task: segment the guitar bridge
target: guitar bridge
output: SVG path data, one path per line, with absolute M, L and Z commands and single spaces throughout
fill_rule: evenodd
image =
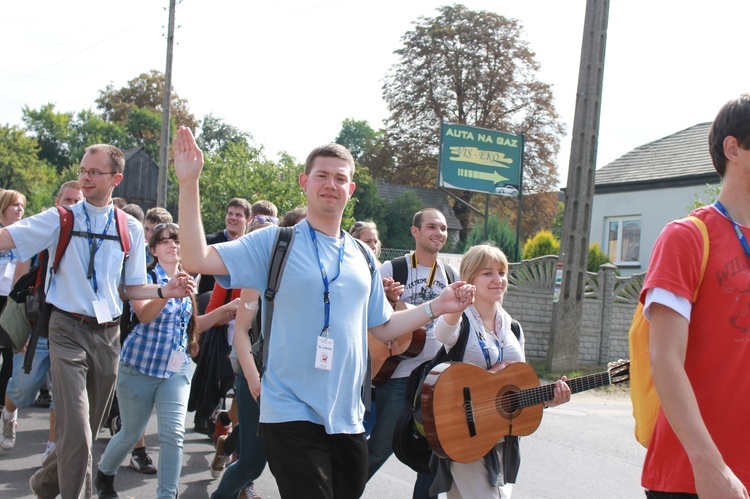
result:
M 469 387 L 463 387 L 464 401 L 464 409 L 467 421 L 469 431 L 469 435 L 472 437 L 476 436 L 476 431 L 474 415 L 473 406 L 471 399 L 471 392 Z

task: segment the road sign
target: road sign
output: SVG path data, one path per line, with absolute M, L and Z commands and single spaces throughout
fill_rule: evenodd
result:
M 521 190 L 521 175 L 523 159 L 523 135 L 516 135 L 465 125 L 452 124 L 444 122 L 441 127 L 441 140 L 439 170 L 439 187 L 459 189 L 494 194 L 518 197 Z

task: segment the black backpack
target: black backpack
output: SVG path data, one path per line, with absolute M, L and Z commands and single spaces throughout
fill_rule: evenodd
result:
M 424 380 L 433 368 L 444 362 L 462 362 L 468 339 L 470 327 L 468 319 L 464 313 L 458 340 L 450 351 L 446 351 L 445 346 L 441 346 L 435 356 L 414 369 L 408 379 L 405 393 L 406 399 L 406 405 L 397 422 L 393 437 L 392 446 L 394 453 L 399 460 L 418 473 L 431 474 L 429 463 L 433 452 L 426 438 L 422 422 L 421 405 L 421 397 Z M 519 340 L 521 332 L 520 324 L 514 319 L 511 323 L 511 329 Z M 517 439 L 512 445 L 517 446 Z

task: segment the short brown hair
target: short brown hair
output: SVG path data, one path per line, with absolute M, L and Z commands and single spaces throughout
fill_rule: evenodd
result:
M 250 204 L 246 199 L 242 198 L 234 198 L 229 201 L 226 208 L 227 213 L 230 207 L 238 207 L 242 208 L 245 214 L 245 218 L 250 218 L 251 210 Z
M 267 200 L 261 200 L 252 204 L 251 209 L 251 216 L 261 215 L 265 215 L 269 216 L 276 217 L 278 212 L 277 207 L 271 202 Z
M 413 221 L 412 225 L 417 228 L 421 229 L 422 218 L 426 213 L 433 212 L 444 216 L 444 214 L 439 210 L 435 208 L 424 208 L 416 213 L 413 217 Z
M 80 181 L 76 180 L 70 180 L 72 181 L 67 181 L 62 184 L 59 189 L 56 197 L 59 198 L 62 194 L 65 189 L 69 189 L 82 190 L 82 186 Z
M 156 224 L 161 223 L 168 223 L 173 221 L 172 215 L 165 209 L 161 207 L 153 207 L 148 209 L 146 213 L 144 218 L 145 222 Z
M 92 154 L 102 152 L 108 155 L 110 159 L 110 163 L 116 173 L 123 173 L 125 165 L 124 153 L 117 147 L 107 144 L 95 144 L 85 148 L 85 153 L 90 153 Z
M 354 171 L 354 161 L 353 157 L 348 149 L 342 145 L 334 143 L 331 143 L 317 147 L 311 151 L 306 160 L 304 172 L 307 176 L 310 174 L 314 160 L 319 157 L 329 157 L 343 159 L 350 165 L 351 173 L 350 181 L 353 177 Z
M 727 159 L 724 153 L 724 141 L 726 137 L 731 136 L 736 138 L 739 145 L 746 150 L 750 150 L 750 94 L 746 93 L 728 102 L 720 109 L 711 126 L 708 139 L 710 152 L 714 167 L 722 179 L 726 169 Z
M 301 207 L 297 207 L 293 209 L 286 212 L 280 221 L 279 226 L 282 227 L 290 227 L 295 225 L 305 218 L 307 213 L 307 208 L 303 206 Z

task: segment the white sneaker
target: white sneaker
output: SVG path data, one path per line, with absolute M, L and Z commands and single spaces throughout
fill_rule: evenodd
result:
M 14 448 L 16 439 L 16 434 L 17 420 L 7 420 L 4 418 L 0 418 L 2 419 L 3 431 L 3 437 L 1 442 L 0 440 L 0 447 L 5 450 L 10 450 Z
M 242 489 L 237 499 L 262 499 L 254 490 L 254 485 L 252 482 L 251 484 Z
M 43 463 L 49 455 L 50 453 L 54 451 L 56 447 L 56 443 L 51 441 L 48 441 L 45 451 L 43 454 L 42 464 Z

